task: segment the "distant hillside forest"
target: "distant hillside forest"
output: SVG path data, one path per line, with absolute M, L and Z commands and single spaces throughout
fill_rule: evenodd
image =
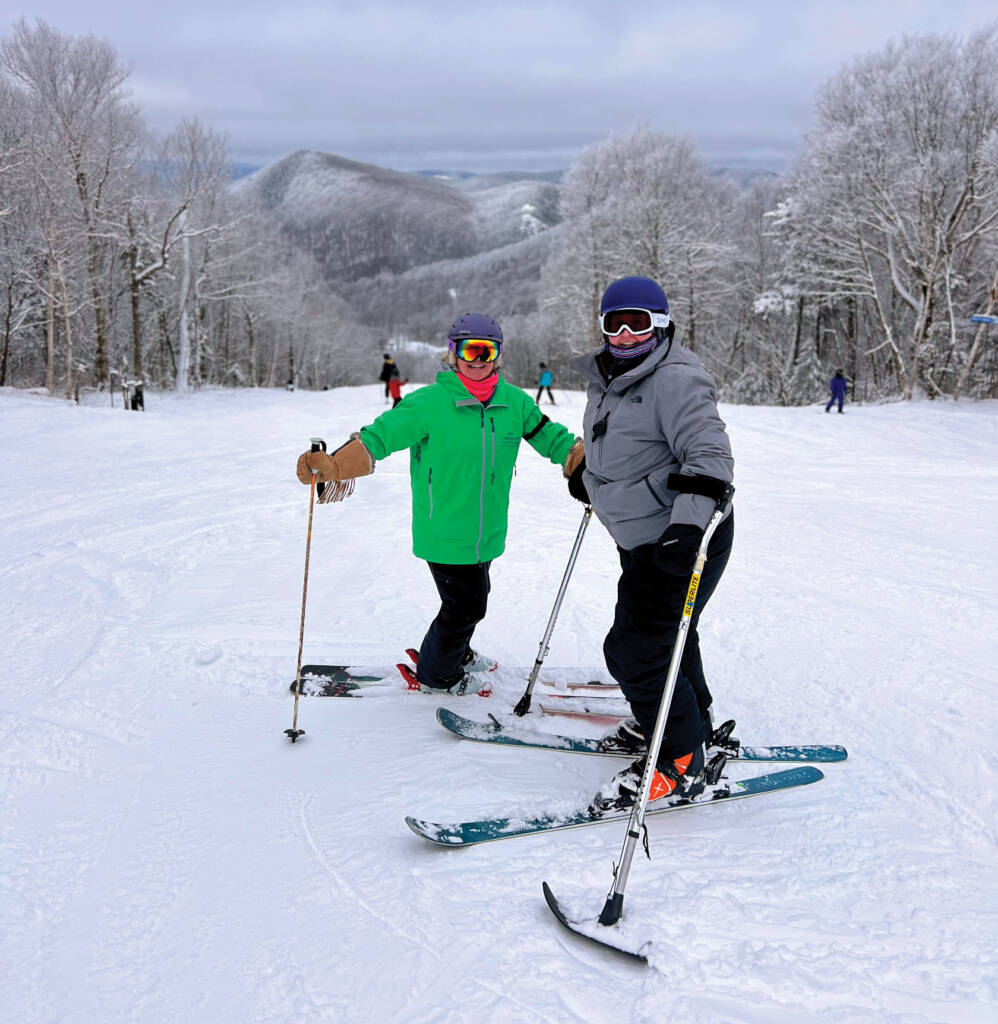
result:
M 295 385 L 318 388 L 375 381 L 384 350 L 397 355 L 405 376 L 427 381 L 436 367 L 432 351 L 457 313 L 482 309 L 500 318 L 507 337 L 503 371 L 515 384 L 533 385 L 539 361 L 547 362 L 563 387 L 576 383 L 570 361 L 602 344 L 597 325 L 598 298 L 608 282 L 627 273 L 654 277 L 668 293 L 679 341 L 699 354 L 728 402 L 800 405 L 820 399 L 837 368 L 853 381 L 856 399 L 998 397 L 998 328 L 970 321 L 972 315 L 998 313 L 998 42 L 993 28 L 968 37 L 911 36 L 846 65 L 818 92 L 811 131 L 790 174 L 742 181 L 706 165 L 688 141 L 641 126 L 583 149 L 565 174 L 408 174 L 303 150 L 235 181 L 222 136 L 196 119 L 155 140 L 126 92 L 130 74 L 108 42 L 21 20 L 0 46 L 0 386 L 45 386 L 52 395 L 76 398 L 82 389 Z

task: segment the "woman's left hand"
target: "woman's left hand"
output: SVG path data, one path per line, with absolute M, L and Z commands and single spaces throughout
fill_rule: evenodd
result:
M 699 546 L 703 537 L 703 530 L 693 524 L 671 524 L 658 541 L 659 553 L 658 561 L 662 571 L 675 576 L 690 576 L 693 571 Z

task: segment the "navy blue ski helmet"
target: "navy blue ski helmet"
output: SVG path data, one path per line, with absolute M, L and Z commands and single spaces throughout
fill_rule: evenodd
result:
M 482 313 L 464 313 L 451 326 L 447 334 L 448 343 L 470 338 L 492 340 L 502 346 L 503 336 L 500 326 L 492 317 Z
M 628 276 L 615 281 L 608 286 L 603 295 L 600 306 L 600 315 L 622 309 L 643 309 L 668 314 L 669 310 L 667 297 L 661 287 L 654 281 L 648 278 L 636 276 Z

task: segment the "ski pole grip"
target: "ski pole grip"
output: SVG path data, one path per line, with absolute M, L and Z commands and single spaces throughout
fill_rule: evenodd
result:
M 325 453 L 327 449 L 325 441 L 321 438 L 317 437 L 311 437 L 311 452 L 317 452 L 321 451 Z M 324 482 L 318 482 L 316 487 L 318 495 L 321 501 L 326 485 Z

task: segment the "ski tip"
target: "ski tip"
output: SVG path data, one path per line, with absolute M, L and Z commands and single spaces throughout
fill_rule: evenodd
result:
M 427 831 L 426 827 L 427 823 L 421 820 L 411 816 L 406 816 L 404 819 L 406 825 L 411 831 L 422 838 L 431 838 Z
M 404 817 L 405 823 L 415 835 L 436 845 L 452 849 L 467 845 L 452 826 L 443 825 L 409 816 Z
M 824 773 L 818 768 L 812 765 L 801 765 L 796 767 L 777 772 L 773 772 L 763 776 L 757 776 L 750 780 L 761 784 L 760 788 L 767 788 L 765 784 L 771 781 L 774 788 L 789 788 L 812 784 L 825 778 Z

